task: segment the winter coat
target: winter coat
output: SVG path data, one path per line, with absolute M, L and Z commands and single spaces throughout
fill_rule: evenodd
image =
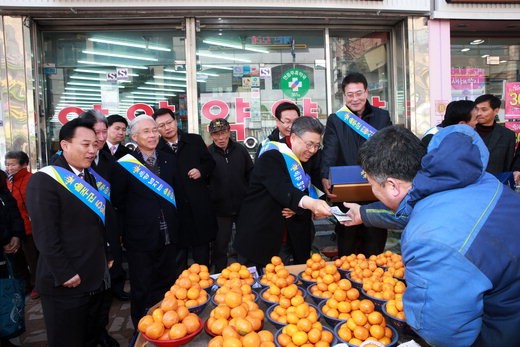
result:
M 215 212 L 210 198 L 209 181 L 215 166 L 215 162 L 201 136 L 197 134 L 193 134 L 185 133 L 179 130 L 178 132 L 180 137 L 176 154 L 165 140 L 161 137 L 157 149 L 176 155 L 176 173 L 179 180 L 175 187 L 175 192 L 180 223 L 179 243 L 180 247 L 185 247 L 201 245 L 210 242 L 214 240 L 218 229 Z M 194 180 L 188 177 L 188 172 L 193 168 L 197 168 L 201 174 L 201 178 Z
M 439 346 L 520 346 L 520 225 L 517 220 L 520 209 L 520 197 L 486 171 L 489 153 L 482 139 L 473 129 L 466 125 L 455 125 L 443 129 L 432 138 L 428 152 L 422 160 L 422 167 L 414 179 L 412 188 L 396 210 L 397 217 L 410 215 L 409 221 L 403 232 L 401 242 L 407 288 L 403 298 L 404 309 L 408 324 L 431 345 Z
M 242 145 L 230 139 L 228 147 L 224 150 L 212 143 L 208 149 L 216 163 L 216 165 L 210 180 L 211 199 L 215 208 L 217 216 L 232 216 L 237 215 L 249 184 L 250 175 L 253 168 L 253 163 L 247 149 Z
M 25 231 L 26 235 L 32 234 L 32 228 L 31 223 L 25 202 L 26 198 L 26 193 L 27 185 L 32 174 L 26 169 L 22 169 L 13 176 L 13 182 L 7 180 L 7 186 L 13 197 L 16 199 L 17 205 L 24 223 Z

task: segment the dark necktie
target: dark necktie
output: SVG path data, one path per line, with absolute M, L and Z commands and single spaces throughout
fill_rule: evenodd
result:
M 77 175 L 82 179 L 85 180 L 85 177 L 83 172 L 81 172 Z
M 12 184 L 14 176 L 13 174 L 9 174 L 8 177 L 8 179 Z
M 171 146 L 174 153 L 176 153 L 178 149 L 178 143 L 172 143 Z

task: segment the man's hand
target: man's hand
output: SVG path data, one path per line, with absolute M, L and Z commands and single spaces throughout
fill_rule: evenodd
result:
M 290 218 L 296 214 L 295 212 L 288 208 L 283 208 L 282 211 L 282 216 L 287 219 Z
M 201 176 L 201 174 L 199 170 L 195 168 L 192 168 L 188 173 L 188 177 L 191 179 L 195 180 L 200 178 Z
M 114 263 L 114 260 L 109 260 L 107 263 L 108 270 L 109 269 L 111 269 Z
M 516 185 L 520 185 L 520 171 L 514 171 L 513 173 L 514 181 Z
M 341 224 L 347 226 L 351 226 L 358 225 L 363 223 L 360 212 L 360 209 L 361 205 L 353 203 L 349 203 L 345 202 L 342 204 L 350 210 L 347 212 L 347 216 L 351 218 L 351 220 L 341 222 Z
M 4 245 L 3 247 L 4 253 L 9 254 L 13 254 L 17 252 L 20 247 L 21 243 L 19 238 L 15 236 L 13 236 L 8 244 Z
M 331 211 L 330 210 L 330 206 L 325 201 L 318 199 L 314 199 L 308 196 L 304 196 L 303 200 L 302 201 L 302 206 L 306 209 L 310 210 L 312 213 L 314 218 L 324 218 L 324 217 L 332 215 Z
M 336 195 L 331 193 L 331 187 L 330 180 L 326 178 L 322 178 L 322 182 L 323 188 L 325 193 L 328 198 L 335 198 L 338 196 Z
M 70 279 L 64 283 L 63 282 L 63 286 L 70 288 L 73 288 L 79 286 L 81 282 L 81 280 L 78 274 L 76 274 Z

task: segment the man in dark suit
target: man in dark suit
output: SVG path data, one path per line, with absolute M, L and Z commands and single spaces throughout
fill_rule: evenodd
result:
M 331 215 L 330 208 L 325 201 L 310 197 L 310 178 L 303 168 L 302 163 L 308 162 L 319 149 L 323 127 L 319 120 L 309 117 L 300 117 L 294 121 L 287 144 L 281 144 L 274 141 L 263 145 L 268 147 L 260 155 L 253 169 L 250 180 L 250 184 L 240 210 L 237 223 L 237 233 L 235 239 L 235 245 L 238 255 L 238 261 L 244 264 L 257 266 L 260 270 L 268 263 L 272 256 L 279 254 L 283 239 L 283 225 L 289 220 L 295 219 L 289 229 L 288 237 L 293 239 L 291 243 L 295 255 L 304 261 L 310 256 L 312 237 L 311 239 L 312 216 L 319 218 Z M 302 178 L 296 185 L 292 178 L 297 177 Z M 296 157 L 297 161 L 285 160 L 289 157 Z
M 107 239 L 111 246 L 111 254 L 114 261 L 110 271 L 110 288 L 104 292 L 100 320 L 105 328 L 103 330 L 99 338 L 99 344 L 103 347 L 118 347 L 119 343 L 108 332 L 106 328 L 109 323 L 109 315 L 114 296 L 124 301 L 129 300 L 129 294 L 124 291 L 124 286 L 126 278 L 126 274 L 122 266 L 121 232 L 117 222 L 114 218 L 114 222 L 107 226 Z M 96 110 L 88 110 L 79 115 L 80 118 L 90 121 L 94 124 L 93 128 L 96 135 L 97 145 L 98 150 L 95 158 L 91 166 L 91 173 L 96 174 L 102 177 L 95 177 L 97 185 L 104 180 L 108 183 L 108 188 L 114 179 L 114 168 L 117 164 L 115 160 L 110 153 L 102 150 L 106 144 L 107 136 L 107 121 L 104 115 L 100 112 Z M 109 187 L 107 192 L 109 196 Z
M 215 162 L 201 136 L 197 134 L 191 134 L 185 133 L 178 129 L 175 115 L 171 109 L 162 108 L 153 113 L 153 117 L 156 121 L 161 137 L 157 149 L 176 155 L 176 171 L 179 181 L 176 192 L 177 196 L 181 227 L 180 236 L 180 243 L 187 249 L 191 248 L 192 255 L 194 262 L 209 266 L 210 258 L 210 242 L 215 240 L 218 228 L 216 216 L 212 205 L 208 186 L 210 177 L 215 167 Z M 185 263 L 187 268 L 187 257 Z
M 36 278 L 36 287 L 41 297 L 48 342 L 48 346 L 95 346 L 102 327 L 99 321 L 99 313 L 102 301 L 102 293 L 108 285 L 109 279 L 107 261 L 105 230 L 105 201 L 95 188 L 95 180 L 88 171 L 97 151 L 96 137 L 91 122 L 78 118 L 69 122 L 62 127 L 59 134 L 60 145 L 63 152 L 55 161 L 53 166 L 44 168 L 32 176 L 27 188 L 27 206 L 33 225 L 33 238 L 40 253 Z M 83 200 L 77 191 L 78 187 L 88 190 L 89 199 Z M 88 204 L 92 195 L 96 204 Z M 62 172 L 62 178 L 58 177 L 58 172 Z
M 117 160 L 127 154 L 132 152 L 130 149 L 123 145 L 122 141 L 123 142 L 125 138 L 128 125 L 128 121 L 123 117 L 119 115 L 115 114 L 109 116 L 106 118 L 108 127 L 107 137 L 106 142 L 103 147 L 103 150 L 109 153 Z
M 323 138 L 323 148 L 321 164 L 321 172 L 324 191 L 329 198 L 337 197 L 331 191 L 331 185 L 329 179 L 329 170 L 331 166 L 346 166 L 357 165 L 357 159 L 359 148 L 366 140 L 335 113 L 328 117 Z M 360 73 L 350 73 L 342 80 L 342 89 L 346 105 L 355 116 L 359 117 L 360 121 L 366 123 L 377 130 L 392 125 L 388 111 L 372 106 L 368 100 L 368 83 L 364 75 Z M 384 249 L 386 243 L 387 233 L 386 229 L 377 228 L 360 225 L 347 227 L 338 223 L 335 228 L 339 256 L 355 253 L 362 253 L 367 256 L 381 253 Z
M 155 189 L 158 185 L 150 185 L 152 181 L 144 182 L 138 178 L 147 175 L 156 183 L 160 179 L 160 185 L 164 187 L 168 186 L 176 190 L 178 186 L 175 181 L 175 157 L 168 153 L 156 149 L 159 138 L 157 126 L 153 118 L 141 114 L 130 123 L 131 137 L 138 146 L 135 152 L 120 159 L 118 178 L 112 186 L 112 202 L 117 211 L 118 216 L 123 222 L 123 243 L 127 251 L 131 289 L 131 315 L 133 323 L 136 329 L 140 318 L 146 314 L 146 310 L 161 300 L 182 270 L 180 263 L 181 256 L 177 246 L 178 240 L 178 227 L 177 210 L 174 201 L 161 194 Z M 143 172 L 142 176 L 135 172 L 136 167 Z
M 500 110 L 501 100 L 497 97 L 490 94 L 485 94 L 475 98 L 475 109 L 477 113 L 477 124 L 475 129 L 484 141 L 489 151 L 489 160 L 486 171 L 494 175 L 497 175 L 517 169 L 513 165 L 515 155 L 516 133 L 497 123 L 496 118 Z
M 276 107 L 274 115 L 276 122 L 276 127 L 267 138 L 267 140 L 288 144 L 292 123 L 301 116 L 299 107 L 295 104 L 291 102 L 282 102 Z M 288 234 L 294 234 L 298 233 L 298 220 L 301 216 L 296 216 L 293 218 L 289 218 L 284 221 L 284 243 L 281 249 L 280 256 L 285 265 L 295 264 L 299 264 L 306 261 L 309 255 L 301 254 L 295 254 L 294 250 L 299 248 L 291 243 L 300 242 L 302 238 L 295 238 L 288 237 Z M 321 162 L 322 150 L 320 149 L 306 162 L 302 163 L 304 170 L 309 173 L 312 182 L 318 189 L 323 190 L 322 186 L 320 166 Z M 314 225 L 312 225 L 309 236 L 313 239 L 315 234 Z M 262 149 L 262 143 L 258 147 L 255 161 Z M 290 230 L 292 227 L 296 227 L 296 231 Z M 301 259 L 302 255 L 306 259 Z

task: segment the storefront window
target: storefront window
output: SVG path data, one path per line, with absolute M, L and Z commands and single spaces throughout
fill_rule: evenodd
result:
M 235 137 L 239 141 L 243 141 L 252 154 L 256 150 L 258 143 L 267 137 L 275 127 L 274 110 L 280 101 L 292 101 L 300 107 L 302 115 L 317 117 L 325 122 L 327 117 L 326 98 L 326 81 L 323 30 L 307 31 L 260 30 L 232 31 L 207 30 L 200 33 L 197 38 L 197 55 L 200 78 L 198 85 L 201 131 L 207 142 L 211 142 L 207 132 L 207 125 L 212 119 L 220 117 L 228 119 Z
M 331 65 L 333 89 L 332 107 L 334 111 L 340 108 L 344 102 L 341 84 L 343 79 L 348 73 L 357 72 L 364 74 L 368 82 L 369 96 L 369 100 L 372 105 L 389 110 L 389 95 L 388 86 L 389 66 L 388 62 L 389 50 L 389 32 L 357 31 L 330 31 L 331 58 Z
M 132 31 L 116 32 L 77 32 L 73 33 L 47 32 L 43 34 L 43 64 L 40 69 L 45 77 L 43 83 L 47 136 L 48 150 L 52 153 L 58 150 L 58 133 L 62 124 L 75 117 L 84 110 L 95 108 L 106 114 L 119 114 L 131 120 L 138 114 L 152 114 L 156 107 L 170 107 L 181 115 L 181 126 L 186 127 L 186 86 L 184 36 L 182 32 L 166 31 L 160 32 Z
M 453 100 L 467 99 L 473 100 L 480 95 L 487 93 L 499 96 L 504 98 L 504 82 L 512 82 L 519 81 L 520 61 L 520 45 L 518 45 L 518 38 L 505 37 L 501 38 L 497 37 L 451 37 L 451 52 L 452 96 Z

